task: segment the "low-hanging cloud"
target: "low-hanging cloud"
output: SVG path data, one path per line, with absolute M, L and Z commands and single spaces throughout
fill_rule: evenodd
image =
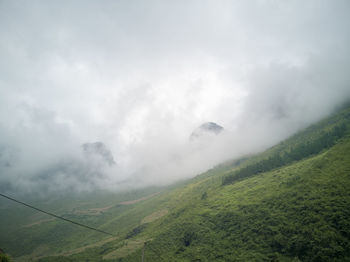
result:
M 313 122 L 321 119 L 350 98 L 349 45 L 350 35 L 348 31 L 350 5 L 348 1 L 293 1 L 283 2 L 267 1 L 136 1 L 132 2 L 120 1 L 61 1 L 56 3 L 43 1 L 22 2 L 3 1 L 0 5 L 0 189 L 22 192 L 46 191 L 55 192 L 68 190 L 81 191 L 100 189 L 122 190 L 153 185 L 162 185 L 192 177 L 223 161 L 263 150 Z M 100 141 L 112 152 L 116 165 L 109 165 L 98 157 L 87 157 L 82 150 L 82 144 Z M 209 120 L 226 128 L 220 135 L 191 142 L 189 138 L 195 128 Z

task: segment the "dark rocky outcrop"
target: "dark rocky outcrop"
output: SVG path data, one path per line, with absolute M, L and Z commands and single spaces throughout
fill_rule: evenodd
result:
M 116 163 L 111 152 L 106 146 L 104 143 L 100 142 L 96 142 L 92 143 L 84 143 L 82 146 L 83 152 L 88 156 L 100 156 L 108 165 L 112 165 L 116 164 Z
M 223 127 L 213 122 L 207 122 L 205 123 L 204 123 L 194 130 L 191 135 L 190 138 L 192 140 L 205 136 L 212 135 L 217 135 L 221 133 L 224 129 Z

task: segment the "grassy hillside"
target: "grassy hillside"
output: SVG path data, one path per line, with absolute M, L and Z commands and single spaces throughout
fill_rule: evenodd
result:
M 71 201 L 69 207 L 65 201 L 58 201 L 57 209 L 70 218 L 99 228 L 118 235 L 115 239 L 78 228 L 74 226 L 39 215 L 20 207 L 2 207 L 1 223 L 8 225 L 7 230 L 1 229 L 2 238 L 0 245 L 18 261 L 95 261 L 140 261 L 144 245 L 145 261 L 350 261 L 350 107 L 301 132 L 261 154 L 215 168 L 193 179 L 169 188 L 146 191 L 134 196 L 104 197 L 99 196 L 89 199 Z M 31 224 L 19 228 L 17 224 L 24 216 L 31 217 Z

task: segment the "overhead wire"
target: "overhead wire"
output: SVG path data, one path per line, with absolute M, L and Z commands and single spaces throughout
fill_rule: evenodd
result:
M 95 231 L 101 233 L 105 234 L 110 236 L 117 237 L 117 236 L 111 233 L 86 225 L 65 218 L 52 213 L 33 206 L 25 203 L 21 201 L 15 199 L 6 195 L 0 193 L 0 197 L 1 196 L 7 199 L 25 206 L 43 213 L 48 215 L 65 221 L 82 227 Z
M 8 196 L 1 193 L 0 192 L 0 196 L 12 201 L 30 208 L 48 215 L 65 221 L 82 227 L 105 234 L 115 237 L 118 237 L 115 235 L 102 230 L 77 222 L 65 218 L 44 210 L 31 205 L 18 200 Z M 147 243 L 147 248 L 148 248 L 159 258 L 163 261 L 166 261 L 160 254 L 146 242 L 145 244 L 145 247 Z

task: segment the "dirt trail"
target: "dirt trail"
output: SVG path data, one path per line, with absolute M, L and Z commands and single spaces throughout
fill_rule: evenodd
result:
M 34 226 L 35 225 L 40 225 L 42 223 L 49 222 L 55 220 L 54 218 L 49 218 L 51 219 L 45 219 L 39 220 L 30 224 L 23 225 L 22 227 L 26 227 L 25 228 Z
M 134 204 L 140 202 L 144 200 L 146 200 L 156 195 L 160 194 L 160 192 L 159 192 L 152 194 L 135 200 L 126 201 L 118 203 L 121 205 L 129 205 Z

